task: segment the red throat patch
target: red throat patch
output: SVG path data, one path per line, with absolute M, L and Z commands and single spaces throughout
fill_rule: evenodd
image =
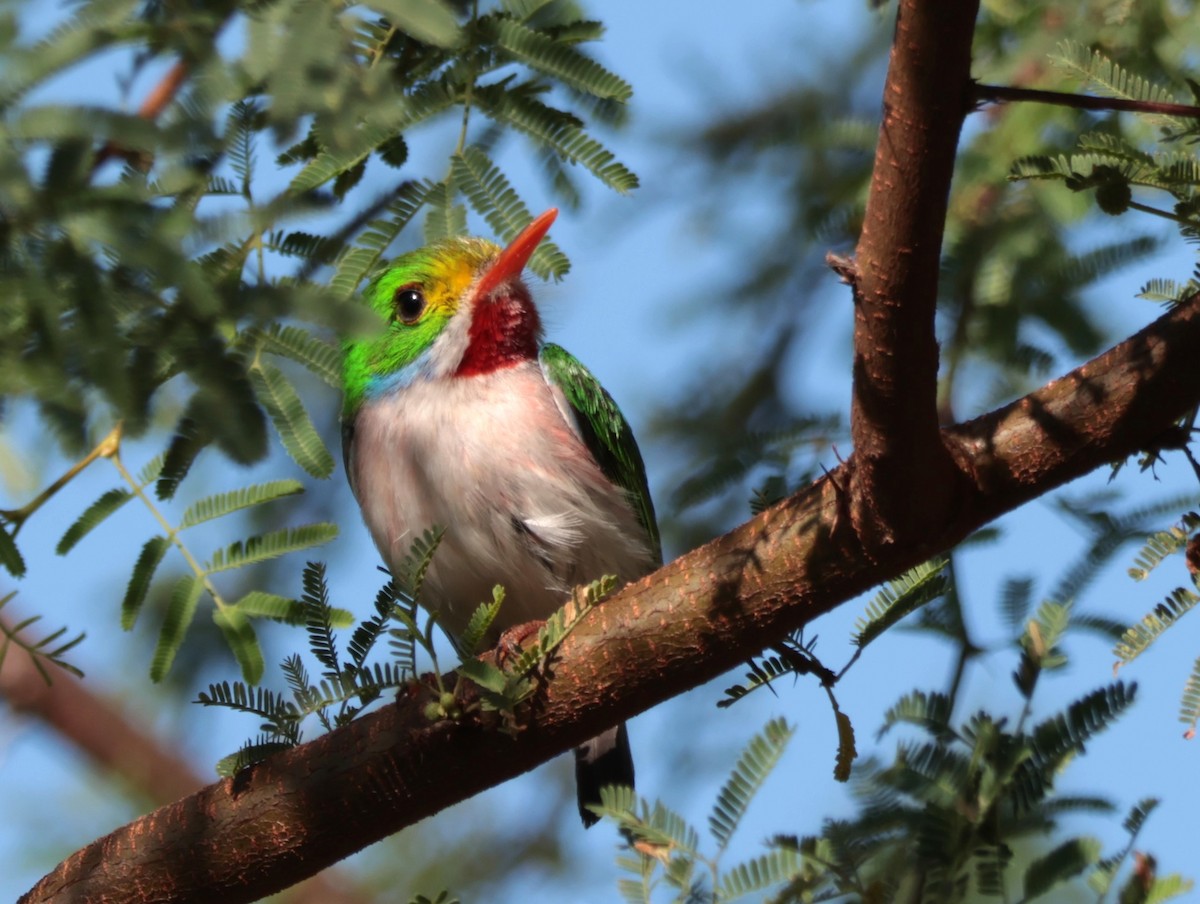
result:
M 460 377 L 483 374 L 513 366 L 525 361 L 536 359 L 541 331 L 540 317 L 524 286 L 515 285 L 510 291 L 486 301 L 476 301 L 469 333 L 469 343 L 456 373 Z

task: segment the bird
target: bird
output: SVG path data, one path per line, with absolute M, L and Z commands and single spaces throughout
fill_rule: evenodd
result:
M 493 645 L 504 631 L 548 617 L 566 601 L 574 587 L 610 574 L 627 583 L 655 570 L 662 562 L 661 544 L 644 463 L 628 421 L 595 376 L 564 348 L 544 341 L 542 319 L 521 273 L 555 220 L 554 207 L 535 218 L 504 248 L 486 239 L 462 236 L 446 238 L 393 259 L 368 281 L 363 298 L 379 319 L 377 329 L 347 341 L 344 348 L 343 452 L 347 476 L 372 539 L 387 566 L 395 574 L 415 539 L 435 525 L 444 532 L 422 584 L 421 598 L 454 644 L 480 603 L 491 599 L 495 584 L 505 587 L 505 599 L 485 641 Z M 577 801 L 585 827 L 599 820 L 588 806 L 600 803 L 600 787 L 611 784 L 634 785 L 634 768 L 627 730 L 623 722 L 575 749 Z

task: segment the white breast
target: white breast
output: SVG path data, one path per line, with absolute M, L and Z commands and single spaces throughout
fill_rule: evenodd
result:
M 611 573 L 628 582 L 650 571 L 655 563 L 646 535 L 623 492 L 605 477 L 560 409 L 561 394 L 547 383 L 536 361 L 469 378 L 417 382 L 385 397 L 367 401 L 355 419 L 351 467 L 354 488 L 367 525 L 386 563 L 395 571 L 415 538 L 434 524 L 446 530 L 426 579 L 421 602 L 440 611 L 441 624 L 453 637 L 462 631 L 478 604 L 491 599 L 493 585 L 504 584 L 507 598 L 492 632 L 548 615 L 561 605 L 571 587 Z

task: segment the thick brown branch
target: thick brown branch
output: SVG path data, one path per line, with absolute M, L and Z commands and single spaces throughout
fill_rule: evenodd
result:
M 1130 112 L 1190 118 L 1200 118 L 1200 107 L 1188 105 L 1117 98 L 1107 98 L 1045 90 L 974 83 L 973 93 L 977 103 L 1032 102 L 1092 110 Z
M 942 520 L 954 504 L 953 466 L 940 438 L 936 394 L 938 355 L 934 324 L 941 245 L 956 148 L 962 121 L 971 108 L 970 49 L 978 3 L 973 0 L 904 0 L 900 5 L 884 94 L 884 111 L 862 232 L 856 251 L 854 379 L 851 425 L 856 464 L 849 476 L 849 508 L 853 525 L 866 549 L 880 552 Z M 917 506 L 913 494 L 919 486 L 923 498 Z
M 0 668 L 0 697 L 16 711 L 40 719 L 99 766 L 121 776 L 129 786 L 159 804 L 193 794 L 206 783 L 189 764 L 132 723 L 116 705 L 91 693 L 72 675 L 51 666 L 54 683 L 49 686 L 24 652 L 10 648 Z M 298 888 L 287 899 L 294 904 L 326 902 L 333 900 L 350 904 L 359 898 L 349 889 L 347 882 L 332 875 L 318 875 Z
M 591 614 L 567 640 L 538 701 L 535 723 L 514 738 L 472 722 L 428 724 L 420 700 L 405 700 L 148 815 L 77 852 L 21 899 L 26 902 L 104 900 L 116 890 L 138 889 L 139 902 L 253 901 L 464 798 L 519 774 L 611 725 L 723 673 L 763 647 L 855 595 L 952 545 L 990 520 L 1068 481 L 1150 444 L 1200 400 L 1194 362 L 1200 357 L 1200 300 L 1193 299 L 1103 355 L 1009 406 L 942 432 L 957 468 L 960 497 L 954 511 L 921 536 L 866 554 L 843 515 L 842 487 L 854 459 L 800 493 L 616 595 Z

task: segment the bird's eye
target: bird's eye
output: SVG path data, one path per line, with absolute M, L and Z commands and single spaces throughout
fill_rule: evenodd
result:
M 393 300 L 393 306 L 397 316 L 403 323 L 410 324 L 415 323 L 420 317 L 426 306 L 426 302 L 423 292 L 418 288 L 411 286 L 399 288 L 395 294 Z

